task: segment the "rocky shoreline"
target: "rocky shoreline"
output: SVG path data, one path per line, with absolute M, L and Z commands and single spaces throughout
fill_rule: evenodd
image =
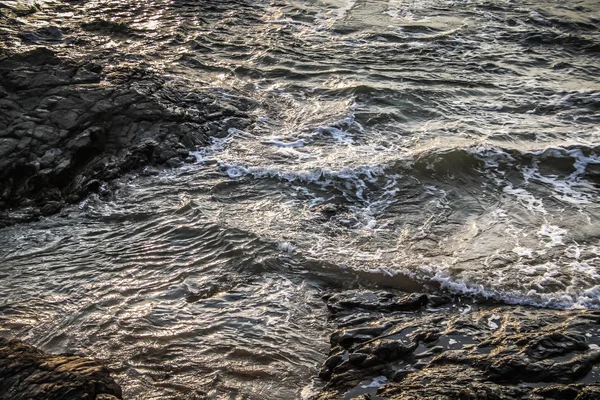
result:
M 590 400 L 600 398 L 600 312 L 585 310 L 552 310 L 502 304 L 482 303 L 435 295 L 374 290 L 350 290 L 325 295 L 324 300 L 336 327 L 330 337 L 331 350 L 318 375 L 324 384 L 316 400 L 352 399 L 357 400 L 459 399 L 487 400 L 492 399 L 525 399 Z M 21 341 L 0 338 L 0 399 L 91 399 L 106 400 L 122 398 L 121 388 L 111 377 L 108 369 L 95 361 L 72 355 L 49 355 Z
M 331 336 L 331 351 L 319 374 L 327 384 L 318 399 L 400 400 L 407 399 L 600 399 L 600 312 L 581 310 L 561 311 L 500 304 L 478 304 L 445 297 L 363 290 L 345 292 L 324 296 L 336 327 Z
M 63 21 L 64 26 L 54 26 L 61 21 L 60 14 L 72 12 L 71 2 L 42 5 L 17 2 L 0 2 L 0 146 L 0 227 L 57 213 L 66 204 L 75 203 L 94 191 L 105 197 L 110 194 L 109 183 L 118 177 L 146 166 L 172 167 L 196 160 L 189 153 L 208 143 L 211 137 L 226 135 L 230 127 L 242 129 L 253 123 L 249 111 L 256 105 L 252 99 L 221 89 L 207 89 L 205 85 L 163 73 L 145 61 L 131 62 L 125 50 L 97 51 L 98 40 L 120 34 L 119 26 L 103 21 L 73 18 L 74 23 Z
M 143 166 L 175 166 L 195 160 L 188 154 L 199 146 L 207 144 L 210 137 L 226 135 L 229 128 L 244 128 L 252 122 L 247 112 L 253 105 L 251 100 L 240 96 L 205 90 L 195 90 L 181 82 L 176 82 L 141 69 L 106 68 L 98 63 L 73 60 L 45 47 L 40 47 L 0 59 L 0 226 L 56 213 L 67 203 L 75 203 L 91 192 L 108 193 L 107 182 Z
M 19 340 L 10 340 L 0 337 L 0 399 L 12 400 L 29 399 L 59 400 L 70 399 L 111 400 L 122 399 L 122 392 L 120 387 L 111 377 L 108 369 L 97 362 L 81 357 L 73 355 L 53 355 L 47 354 Z

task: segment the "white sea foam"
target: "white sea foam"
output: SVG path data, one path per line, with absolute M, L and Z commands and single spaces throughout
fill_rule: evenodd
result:
M 517 254 L 521 257 L 524 257 L 531 258 L 533 254 L 533 250 L 529 248 L 517 246 L 512 249 L 513 252 Z
M 349 11 L 354 7 L 357 0 L 344 0 L 340 6 L 336 8 L 332 9 L 327 12 L 320 14 L 317 19 L 317 29 L 330 29 L 334 27 L 337 22 L 345 18 Z
M 289 242 L 282 242 L 278 244 L 278 248 L 281 252 L 288 253 L 292 253 L 294 252 L 296 248 Z
M 381 387 L 387 383 L 388 379 L 384 376 L 379 376 L 372 379 L 374 380 L 370 383 L 365 385 L 361 385 L 362 388 L 377 388 Z
M 507 183 L 503 189 L 504 193 L 514 196 L 518 202 L 525 206 L 528 211 L 544 214 L 547 214 L 547 210 L 545 209 L 543 204 L 543 200 L 534 196 L 526 190 L 522 188 L 514 188 L 511 183 Z
M 304 147 L 306 145 L 306 141 L 302 139 L 298 139 L 293 141 L 285 141 L 278 137 L 272 137 L 261 140 L 261 143 L 267 145 L 272 145 L 277 147 L 290 148 Z
M 594 154 L 586 156 L 580 148 L 565 149 L 557 148 L 525 153 L 524 156 L 533 155 L 532 164 L 519 166 L 517 160 L 505 151 L 489 146 L 475 146 L 468 149 L 469 153 L 484 161 L 487 171 L 494 176 L 499 185 L 503 186 L 504 193 L 513 196 L 531 212 L 547 214 L 543 199 L 534 195 L 528 186 L 539 185 L 552 189 L 551 196 L 562 202 L 574 205 L 584 205 L 592 203 L 597 197 L 597 191 L 594 185 L 585 178 L 586 170 L 589 165 L 600 164 L 600 157 Z M 540 171 L 540 161 L 549 156 L 561 158 L 572 158 L 574 170 L 571 174 L 562 177 L 557 175 L 545 174 Z M 505 173 L 501 167 L 503 165 L 518 167 L 523 177 L 523 184 L 518 187 L 506 180 Z
M 567 233 L 567 230 L 559 227 L 555 225 L 543 224 L 537 234 L 539 236 L 542 238 L 546 238 L 550 239 L 549 241 L 544 243 L 544 247 L 554 247 L 559 245 L 563 245 L 564 237 Z
M 489 317 L 487 322 L 489 327 L 493 330 L 497 330 L 499 327 L 499 326 L 497 321 L 501 318 L 499 315 L 493 314 L 493 315 Z
M 446 157 L 444 149 L 428 148 L 424 151 L 408 152 L 396 145 L 392 146 L 371 132 L 364 132 L 355 120 L 354 103 L 349 103 L 342 118 L 330 117 L 327 122 L 317 121 L 308 128 L 277 128 L 265 119 L 264 133 L 258 134 L 232 129 L 227 137 L 214 140 L 211 146 L 194 153 L 200 163 L 210 162 L 232 179 L 248 178 L 252 180 L 273 179 L 286 182 L 297 195 L 280 204 L 258 204 L 254 207 L 245 207 L 245 220 L 235 220 L 249 230 L 269 219 L 268 227 L 260 230 L 260 236 L 273 236 L 281 253 L 301 253 L 310 258 L 327 261 L 351 270 L 359 270 L 390 277 L 401 274 L 421 282 L 435 282 L 450 292 L 497 299 L 512 303 L 564 308 L 599 307 L 597 262 L 589 257 L 589 245 L 579 246 L 573 239 L 572 226 L 558 219 L 557 200 L 576 207 L 584 207 L 594 201 L 586 173 L 588 165 L 600 162 L 595 155 L 584 155 L 580 149 L 558 149 L 524 153 L 487 146 L 474 146 L 465 148 L 470 155 L 483 161 L 481 171 L 472 171 L 482 175 L 481 190 L 500 196 L 494 205 L 466 212 L 467 220 L 453 233 L 445 228 L 446 214 L 458 212 L 453 203 L 456 193 L 437 174 L 438 153 Z M 325 221 L 313 208 L 317 205 L 341 198 L 346 204 L 345 211 Z M 546 157 L 569 157 L 573 159 L 574 169 L 561 175 L 549 175 Z M 394 208 L 392 213 L 388 212 L 391 206 L 405 201 L 405 193 L 418 199 L 424 215 L 402 215 L 403 208 Z M 424 185 L 415 181 L 411 175 L 418 157 L 432 168 L 433 173 Z M 537 260 L 540 256 L 552 258 L 542 263 Z M 302 235 L 293 234 L 300 229 Z
M 321 393 L 323 384 L 314 379 L 310 382 L 310 383 L 304 386 L 301 391 L 300 396 L 301 400 L 312 400 L 316 398 Z
M 251 133 L 245 132 L 235 128 L 230 128 L 228 131 L 228 135 L 222 138 L 215 137 L 211 137 L 211 143 L 207 146 L 202 147 L 195 151 L 191 151 L 190 155 L 195 157 L 197 163 L 201 164 L 212 158 L 215 155 L 221 152 L 234 141 L 237 137 L 242 138 L 255 137 Z
M 365 187 L 365 182 L 375 182 L 380 177 L 385 175 L 385 170 L 381 167 L 360 167 L 352 169 L 333 170 L 328 168 L 308 170 L 288 170 L 257 166 L 257 167 L 223 163 L 219 163 L 219 167 L 225 171 L 232 178 L 238 178 L 242 176 L 249 175 L 255 178 L 276 178 L 285 180 L 291 182 L 297 181 L 315 183 L 326 186 L 330 185 L 334 179 L 352 181 L 356 186 L 357 194 L 360 198 L 361 189 Z
M 499 290 L 489 289 L 480 284 L 470 284 L 464 281 L 456 280 L 452 277 L 441 271 L 435 276 L 431 280 L 440 283 L 441 287 L 449 290 L 454 293 L 466 295 L 479 296 L 486 298 L 504 301 L 509 304 L 520 304 L 563 309 L 576 308 L 584 308 L 588 307 L 597 308 L 600 306 L 600 301 L 597 296 L 594 300 L 586 291 L 577 295 L 570 295 L 564 292 L 554 293 L 539 293 L 534 290 L 524 293 L 518 290 Z
M 588 165 L 600 163 L 600 158 L 593 156 L 585 157 L 580 149 L 572 149 L 567 151 L 554 150 L 555 156 L 569 157 L 573 158 L 575 171 L 566 177 L 562 178 L 555 175 L 543 175 L 539 170 L 539 166 L 535 162 L 534 167 L 523 167 L 523 175 L 526 182 L 532 182 L 541 183 L 553 189 L 553 197 L 563 202 L 573 204 L 590 204 L 596 196 L 596 190 L 593 184 L 584 179 L 585 172 Z M 533 153 L 541 157 L 543 152 Z M 545 152 L 551 154 L 553 152 Z
M 382 267 L 370 268 L 369 272 L 391 277 L 400 275 L 405 276 L 416 281 L 435 282 L 442 288 L 452 293 L 497 300 L 512 304 L 518 304 L 561 309 L 600 308 L 600 283 L 586 289 L 578 287 L 570 286 L 558 291 L 544 291 L 544 285 L 560 283 L 555 277 L 563 273 L 569 273 L 564 271 L 564 267 L 550 262 L 538 267 L 538 272 L 534 275 L 540 284 L 539 288 L 526 291 L 519 289 L 505 289 L 501 285 L 496 288 L 485 284 L 469 282 L 460 277 L 449 274 L 447 265 L 437 267 L 430 264 L 423 264 L 417 269 L 405 269 L 400 267 L 392 269 Z M 599 283 L 600 277 L 596 268 L 600 268 L 600 259 L 597 259 L 593 273 Z M 539 275 L 540 271 L 544 271 L 542 276 Z
M 567 247 L 564 252 L 566 257 L 574 259 L 579 259 L 581 255 L 581 249 L 580 247 L 576 245 L 572 245 L 572 246 Z

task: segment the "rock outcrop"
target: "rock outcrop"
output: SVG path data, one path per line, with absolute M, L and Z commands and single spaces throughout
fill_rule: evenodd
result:
M 253 105 L 251 100 L 223 92 L 195 89 L 144 70 L 104 67 L 94 62 L 75 61 L 43 46 L 23 53 L 17 53 L 0 60 L 0 213 L 0 224 L 55 213 L 66 203 L 75 202 L 89 192 L 102 190 L 103 184 L 129 171 L 148 165 L 176 166 L 189 158 L 189 152 L 198 146 L 206 144 L 209 138 L 226 134 L 229 128 L 244 128 L 251 122 L 246 111 Z M 26 212 L 12 213 L 5 211 L 17 209 Z
M 103 366 L 94 361 L 77 356 L 69 355 L 53 355 L 47 354 L 21 341 L 0 338 L 0 400 L 29 400 L 33 399 L 54 400 L 114 400 L 122 398 L 121 388 L 111 377 L 108 370 Z
M 331 351 L 321 370 L 320 376 L 327 384 L 319 399 L 490 399 L 600 399 L 600 312 L 579 310 L 563 311 L 538 309 L 521 306 L 462 304 L 440 297 L 429 298 L 425 295 L 401 295 L 378 291 L 349 291 L 325 297 L 327 304 L 338 327 L 331 336 Z

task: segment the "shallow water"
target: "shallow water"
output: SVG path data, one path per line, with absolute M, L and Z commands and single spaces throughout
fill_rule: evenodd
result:
M 44 2 L 42 12 L 21 18 L 26 34 L 14 46 L 50 45 L 75 54 L 83 50 L 113 66 L 142 65 L 169 78 L 215 89 L 228 89 L 255 100 L 256 125 L 247 131 L 234 130 L 194 153 L 199 163 L 178 169 L 146 172 L 122 179 L 112 200 L 106 201 L 93 196 L 59 216 L 1 230 L 0 334 L 21 336 L 49 351 L 76 351 L 108 361 L 129 398 L 291 398 L 310 397 L 317 370 L 327 351 L 327 315 L 319 296 L 330 288 L 376 285 L 461 293 L 547 307 L 600 308 L 600 80 L 600 8 L 595 1 L 329 1 L 156 1 L 151 3 L 130 1 Z

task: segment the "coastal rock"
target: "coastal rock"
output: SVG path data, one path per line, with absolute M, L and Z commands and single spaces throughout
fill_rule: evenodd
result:
M 365 290 L 338 293 L 326 297 L 328 308 L 334 311 L 334 320 L 338 327 L 331 336 L 331 349 L 329 358 L 323 364 L 319 377 L 327 382 L 319 400 L 344 398 L 379 399 L 594 399 L 600 396 L 600 312 L 577 310 L 562 311 L 493 304 L 478 305 L 449 302 L 427 308 L 423 302 L 420 308 L 394 310 L 389 304 L 402 304 L 407 294 Z M 420 298 L 415 293 L 408 298 Z M 375 307 L 379 300 L 381 308 Z
M 189 158 L 189 152 L 207 143 L 211 136 L 225 136 L 230 128 L 244 129 L 252 122 L 247 112 L 253 107 L 253 102 L 246 98 L 213 90 L 194 89 L 192 85 L 162 77 L 142 69 L 109 66 L 104 67 L 96 62 L 70 59 L 44 46 L 26 52 L 13 54 L 0 60 L 0 225 L 58 212 L 64 203 L 77 201 L 104 183 L 133 170 L 149 165 L 176 167 Z M 51 199 L 46 198 L 49 191 L 58 195 Z M 28 206 L 35 212 L 23 212 Z
M 121 388 L 110 376 L 109 371 L 103 366 L 94 361 L 77 356 L 69 355 L 53 355 L 47 354 L 21 341 L 0 338 L 0 400 L 38 399 L 51 400 L 81 399 L 94 400 L 114 400 L 122 398 Z
M 347 311 L 356 311 L 357 309 L 366 310 L 376 310 L 384 312 L 399 311 L 412 311 L 417 310 L 427 304 L 428 299 L 426 295 L 422 294 L 410 294 L 402 297 L 398 297 L 390 293 L 382 291 L 366 291 L 354 290 L 332 295 L 326 297 L 328 310 L 335 314 Z

